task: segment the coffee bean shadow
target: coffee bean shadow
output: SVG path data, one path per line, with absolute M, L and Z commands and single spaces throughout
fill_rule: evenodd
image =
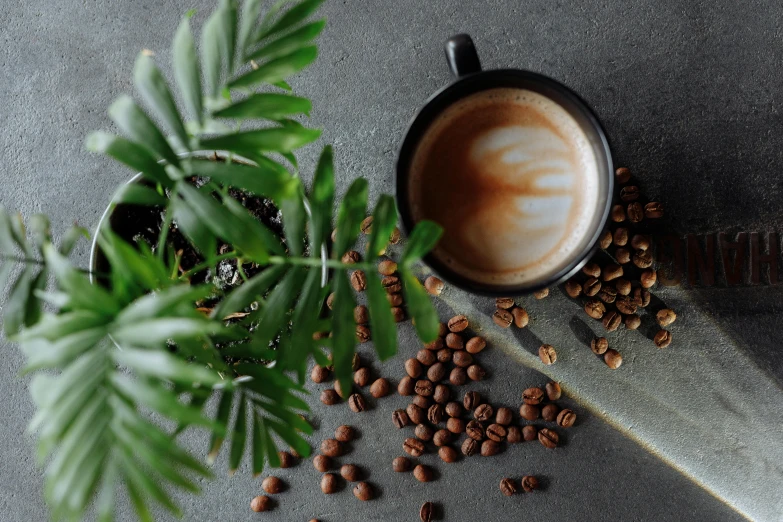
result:
M 523 328 L 517 330 L 514 334 L 520 345 L 538 358 L 538 350 L 541 345 L 545 343 L 528 328 Z M 489 374 L 486 378 L 490 378 Z
M 369 482 L 372 488 L 373 492 L 373 501 L 375 500 L 382 499 L 384 494 L 384 488 L 378 484 L 373 482 Z
M 547 476 L 543 476 L 537 475 L 536 477 L 538 480 L 538 490 L 542 491 L 542 492 L 547 490 L 551 485 L 551 481 Z
M 591 344 L 591 342 L 596 336 L 590 327 L 582 319 L 575 315 L 573 315 L 569 321 L 569 327 L 577 340 L 589 348 Z

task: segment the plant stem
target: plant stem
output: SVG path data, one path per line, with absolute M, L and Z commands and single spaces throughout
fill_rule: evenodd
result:
M 320 267 L 324 265 L 329 268 L 340 269 L 358 269 L 367 270 L 372 269 L 372 265 L 368 263 L 362 263 L 346 264 L 336 260 L 329 260 L 323 261 L 322 259 L 313 257 L 295 257 L 291 258 L 283 256 L 271 256 L 269 259 L 269 265 L 286 265 Z
M 185 272 L 178 279 L 186 279 L 195 274 L 210 267 L 214 264 L 220 261 L 231 258 L 237 257 L 238 255 L 236 251 L 232 251 L 224 254 L 219 255 L 209 260 L 199 264 Z

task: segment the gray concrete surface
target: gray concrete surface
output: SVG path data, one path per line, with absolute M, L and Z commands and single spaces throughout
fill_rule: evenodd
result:
M 315 66 L 295 81 L 296 90 L 314 99 L 313 122 L 325 128 L 324 140 L 335 144 L 340 186 L 361 175 L 371 178 L 373 195 L 393 191 L 393 159 L 402 132 L 420 103 L 449 80 L 441 49 L 444 39 L 457 31 L 473 34 L 485 67 L 524 67 L 556 77 L 579 91 L 601 116 L 611 137 L 618 163 L 630 165 L 642 180 L 644 192 L 665 202 L 672 226 L 679 233 L 781 230 L 783 137 L 780 132 L 783 76 L 778 66 L 783 58 L 780 4 L 772 2 L 327 1 L 323 10 L 331 23 L 321 40 L 321 57 Z M 374 410 L 359 418 L 344 407 L 315 408 L 316 441 L 342 423 L 361 424 L 362 437 L 343 461 L 363 465 L 382 496 L 371 503 L 357 503 L 348 489 L 328 498 L 318 491 L 318 475 L 307 461 L 279 473 L 291 485 L 275 514 L 253 515 L 247 507 L 261 484 L 248 470 L 205 484 L 204 496 L 180 496 L 188 520 L 415 520 L 418 507 L 426 499 L 443 503 L 445 520 L 736 520 L 742 517 L 704 489 L 715 491 L 714 476 L 699 471 L 735 456 L 707 450 L 673 463 L 671 453 L 650 445 L 649 424 L 673 423 L 669 449 L 683 441 L 693 447 L 703 432 L 724 433 L 688 407 L 696 396 L 700 405 L 724 397 L 715 389 L 704 390 L 692 381 L 688 394 L 669 398 L 664 415 L 622 406 L 625 387 L 596 398 L 575 387 L 571 400 L 580 417 L 580 423 L 567 433 L 567 445 L 548 453 L 538 443 L 514 447 L 494 459 L 472 459 L 440 468 L 438 481 L 419 484 L 390 470 L 404 435 L 391 429 L 390 411 L 404 404 L 398 396 L 382 400 Z M 104 110 L 118 94 L 130 91 L 131 64 L 140 48 L 154 49 L 162 64 L 169 63 L 168 44 L 182 12 L 196 6 L 203 22 L 212 2 L 77 0 L 6 2 L 0 11 L 0 203 L 25 214 L 46 211 L 60 228 L 73 221 L 93 227 L 116 186 L 132 174 L 83 150 L 83 138 L 89 130 L 110 126 Z M 746 404 L 765 401 L 778 395 L 783 382 L 778 319 L 783 304 L 779 287 L 673 288 L 660 293 L 687 318 L 672 348 L 678 356 L 666 357 L 630 335 L 616 336 L 627 347 L 625 373 L 617 374 L 632 388 L 655 371 L 671 377 L 665 385 L 688 373 L 689 361 L 699 365 L 701 354 L 713 353 L 719 376 L 730 374 L 739 357 L 749 356 L 764 376 L 758 386 L 746 386 Z M 26 381 L 17 377 L 22 359 L 15 347 L 4 343 L 5 364 L 0 368 L 0 521 L 38 521 L 48 519 L 41 497 L 42 472 L 34 466 L 32 439 L 24 433 L 33 412 Z M 583 349 L 568 322 L 578 310 L 556 291 L 550 301 L 529 304 L 534 321 L 531 332 L 564 349 L 561 364 L 577 372 Z M 526 385 L 546 382 L 535 366 L 510 355 L 512 348 L 489 350 L 481 357 L 493 378 L 475 387 L 491 395 L 493 402 L 518 405 L 520 392 Z M 758 503 L 755 489 L 727 473 L 719 486 L 733 485 L 723 497 L 747 515 L 760 520 L 782 520 L 778 498 Z M 545 477 L 546 491 L 508 499 L 496 490 L 501 477 L 535 473 Z M 489 302 L 453 293 L 449 302 L 479 313 L 490 308 Z M 409 324 L 401 329 L 401 354 L 415 351 Z M 400 359 L 375 368 L 398 379 L 402 374 Z M 770 466 L 752 486 L 767 479 L 773 492 L 780 469 Z M 315 163 L 314 147 L 302 153 L 305 173 Z M 196 449 L 206 447 L 198 433 L 185 440 Z M 521 337 L 516 340 L 518 350 L 530 350 L 532 339 Z M 783 454 L 763 455 L 763 462 L 781 462 Z M 780 418 L 782 405 L 767 410 L 771 419 Z M 778 449 L 780 434 L 764 434 Z M 133 520 L 126 505 L 120 520 Z M 688 442 L 688 421 L 697 440 Z M 450 312 L 445 301 L 440 306 L 445 317 Z M 86 264 L 86 247 L 78 253 Z

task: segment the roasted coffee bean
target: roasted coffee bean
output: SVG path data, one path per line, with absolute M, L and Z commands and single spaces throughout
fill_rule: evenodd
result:
M 329 294 L 326 301 L 327 306 L 330 310 L 334 307 L 333 306 L 335 295 L 335 293 L 333 292 Z
M 426 416 L 427 410 L 415 404 L 409 404 L 406 409 L 410 422 L 414 424 L 418 424 L 422 423 L 426 420 Z
M 521 481 L 522 488 L 526 492 L 531 492 L 534 490 L 538 489 L 539 485 L 538 479 L 534 476 L 524 476 Z
M 615 180 L 618 185 L 623 185 L 629 182 L 631 177 L 631 173 L 629 169 L 625 167 L 621 167 L 616 169 L 615 174 Z
M 650 251 L 646 250 L 647 251 L 638 251 L 634 253 L 633 260 L 634 265 L 639 268 L 644 269 L 649 268 L 652 264 L 652 255 Z
M 606 311 L 605 305 L 600 301 L 596 299 L 591 300 L 587 301 L 584 307 L 586 313 L 591 317 L 595 319 L 601 319 L 604 315 Z
M 509 309 L 515 307 L 515 302 L 513 298 L 509 297 L 501 297 L 496 299 L 496 308 L 505 309 Z
M 354 384 L 360 387 L 366 387 L 370 382 L 371 376 L 370 369 L 366 367 L 357 369 L 353 377 Z
M 615 287 L 618 294 L 626 296 L 630 295 L 632 288 L 631 282 L 626 279 L 620 278 L 614 281 Z
M 425 349 L 437 352 L 444 348 L 444 342 L 443 338 L 439 337 L 436 340 L 426 344 L 424 346 Z
M 392 244 L 398 244 L 401 240 L 401 232 L 398 227 L 395 226 L 393 230 L 390 235 L 389 242 Z
M 468 436 L 469 437 L 477 441 L 482 441 L 485 436 L 485 432 L 484 427 L 482 423 L 476 420 L 472 420 L 466 424 L 465 430 Z
M 457 315 L 448 320 L 447 324 L 450 331 L 456 333 L 464 331 L 469 325 L 468 320 L 464 315 Z
M 361 259 L 361 255 L 357 251 L 351 250 L 342 255 L 341 259 L 342 263 L 347 264 L 353 264 L 358 263 Z
M 556 349 L 552 346 L 547 344 L 543 344 L 539 349 L 538 353 L 541 361 L 546 365 L 551 365 L 555 363 L 557 359 Z
M 427 377 L 430 381 L 434 382 L 438 382 L 442 381 L 445 377 L 448 371 L 445 365 L 441 362 L 436 362 L 428 368 L 427 373 Z
M 398 384 L 398 394 L 404 396 L 409 396 L 415 394 L 415 380 L 407 376 L 402 378 Z
M 513 321 L 513 316 L 509 311 L 504 309 L 499 308 L 494 311 L 493 317 L 493 321 L 499 326 L 503 328 L 509 328 Z
M 356 325 L 356 338 L 359 343 L 363 343 L 368 342 L 371 338 L 371 331 L 367 326 L 363 325 Z
M 433 480 L 434 476 L 434 472 L 430 467 L 420 464 L 414 468 L 413 474 L 416 479 L 421 482 L 429 482 Z
M 620 227 L 615 230 L 613 236 L 613 245 L 620 247 L 624 247 L 628 242 L 628 231 L 625 227 Z
M 508 478 L 504 478 L 500 481 L 500 485 L 499 485 L 501 493 L 506 496 L 511 496 L 517 493 L 517 487 L 513 479 Z
M 631 255 L 630 250 L 624 247 L 620 247 L 615 250 L 615 254 L 614 256 L 617 261 L 620 265 L 625 265 L 631 261 Z
M 468 438 L 463 441 L 461 448 L 462 452 L 465 456 L 473 456 L 479 453 L 480 449 L 480 442 L 477 441 L 471 438 Z
M 497 455 L 500 451 L 500 444 L 492 440 L 484 440 L 481 444 L 481 455 L 487 457 Z
M 465 351 L 456 351 L 453 355 L 452 359 L 454 364 L 459 367 L 463 367 L 466 368 L 473 364 L 473 358 L 471 354 Z
M 622 321 L 621 315 L 614 311 L 610 309 L 604 316 L 602 320 L 603 325 L 606 330 L 610 332 L 617 330 Z
M 633 314 L 625 317 L 624 319 L 624 323 L 627 329 L 631 330 L 635 330 L 639 328 L 641 324 L 641 319 L 637 314 Z
M 605 285 L 598 294 L 598 298 L 605 303 L 610 304 L 615 302 L 617 294 L 616 289 L 609 286 Z
M 655 345 L 659 348 L 664 348 L 668 347 L 671 343 L 672 339 L 671 333 L 665 329 L 661 329 L 660 331 L 655 334 L 654 341 Z
M 431 440 L 434 434 L 434 429 L 427 425 L 423 424 L 418 424 L 414 431 L 415 436 L 420 440 L 426 442 Z
M 514 324 L 517 328 L 523 328 L 527 326 L 529 322 L 529 316 L 526 310 L 520 307 L 516 307 L 511 310 Z
M 384 276 L 382 279 L 382 285 L 387 293 L 391 293 L 394 294 L 402 292 L 402 288 L 399 277 L 393 275 L 391 276 Z
M 447 430 L 454 434 L 458 434 L 464 432 L 466 428 L 465 421 L 459 418 L 453 417 L 449 417 L 446 422 L 446 426 Z
M 437 360 L 435 353 L 425 349 L 422 349 L 417 352 L 416 356 L 416 360 L 422 365 L 427 366 L 434 364 Z
M 447 347 L 453 350 L 460 350 L 464 349 L 464 341 L 460 335 L 452 332 L 447 334 L 445 341 Z
M 594 277 L 590 277 L 590 278 L 586 280 L 583 286 L 583 291 L 586 296 L 590 297 L 594 296 L 600 292 L 602 286 L 600 280 Z
M 446 404 L 445 409 L 445 413 L 450 417 L 458 417 L 462 415 L 463 411 L 463 407 L 459 402 L 453 401 Z
M 401 307 L 397 306 L 391 308 L 393 318 L 396 324 L 404 321 L 406 317 L 405 312 Z
M 530 425 L 525 425 L 522 429 L 523 440 L 529 442 L 537 439 L 537 427 Z
M 640 283 L 643 288 L 651 288 L 656 284 L 657 280 L 657 272 L 651 268 L 643 271 L 640 276 Z
M 396 428 L 400 429 L 404 427 L 409 424 L 409 418 L 405 410 L 398 409 L 393 412 L 392 417 L 393 423 Z
M 494 410 L 492 406 L 488 404 L 482 404 L 475 408 L 473 415 L 476 420 L 481 421 L 487 421 L 492 418 L 494 414 Z
M 541 411 L 539 406 L 530 404 L 522 404 L 519 411 L 521 417 L 526 420 L 532 421 L 538 419 L 540 415 Z
M 321 489 L 324 494 L 331 494 L 336 493 L 339 487 L 339 483 L 338 476 L 333 473 L 327 473 L 322 476 L 321 483 Z
M 497 442 L 505 440 L 507 433 L 506 427 L 496 423 L 495 424 L 491 424 L 486 428 L 485 433 L 488 438 Z
M 476 354 L 484 350 L 486 346 L 486 341 L 482 337 L 476 336 L 468 340 L 465 346 L 466 351 L 471 354 Z
M 280 462 L 280 468 L 291 468 L 294 464 L 294 456 L 290 453 L 286 451 L 279 451 L 278 455 Z
M 319 365 L 315 365 L 311 372 L 311 380 L 315 383 L 319 384 L 325 382 L 330 376 L 331 372 L 326 368 Z
M 631 239 L 631 247 L 636 250 L 645 250 L 650 249 L 651 241 L 649 236 L 640 234 L 635 234 Z
M 285 488 L 283 481 L 277 477 L 273 476 L 270 476 L 265 478 L 262 482 L 262 488 L 266 493 L 271 494 L 277 494 L 282 492 Z
M 363 220 L 360 225 L 360 229 L 362 233 L 366 234 L 370 234 L 372 229 L 373 217 L 369 216 Z
M 433 404 L 428 408 L 427 415 L 429 422 L 436 425 L 442 422 L 445 414 L 444 407 L 440 404 Z
M 547 383 L 545 389 L 547 398 L 551 401 L 555 401 L 560 399 L 562 393 L 561 388 L 558 382 L 551 381 Z
M 351 368 L 354 372 L 358 370 L 361 366 L 361 358 L 359 354 L 358 353 L 354 353 L 352 357 L 352 361 Z
M 554 448 L 558 445 L 559 439 L 558 434 L 554 431 L 547 428 L 542 428 L 538 433 L 538 439 L 541 444 L 550 449 Z
M 526 404 L 537 405 L 542 403 L 545 397 L 545 392 L 541 388 L 535 387 L 531 387 L 524 390 L 522 395 L 523 401 Z
M 464 395 L 463 402 L 463 407 L 468 411 L 473 411 L 482 403 L 482 399 L 479 393 L 474 391 L 469 391 Z
M 393 293 L 391 294 L 386 294 L 387 300 L 392 307 L 400 307 L 403 303 L 403 299 L 402 294 L 398 293 Z
M 576 414 L 572 410 L 568 409 L 563 409 L 557 416 L 557 424 L 564 428 L 568 428 L 574 425 L 576 418 Z
M 626 220 L 626 213 L 623 205 L 617 204 L 612 206 L 610 216 L 611 220 L 616 223 L 620 223 Z
M 412 400 L 412 403 L 426 410 L 432 405 L 431 399 L 423 396 L 415 395 Z
M 445 404 L 449 401 L 450 397 L 450 390 L 447 386 L 442 384 L 435 385 L 435 390 L 433 394 L 433 399 L 436 403 L 441 404 Z
M 366 411 L 367 407 L 366 402 L 363 396 L 357 393 L 353 393 L 349 398 L 348 401 L 349 408 L 354 412 L 358 413 Z
M 651 298 L 651 294 L 648 289 L 642 288 L 637 288 L 634 290 L 633 297 L 634 303 L 639 307 L 643 308 L 649 305 Z
M 650 202 L 645 205 L 645 217 L 652 219 L 657 219 L 663 217 L 664 210 L 662 204 L 658 202 Z
M 367 282 L 366 278 L 366 274 L 361 270 L 357 270 L 352 272 L 350 278 L 351 284 L 356 292 L 360 292 L 365 291 Z
M 343 399 L 344 399 L 349 395 L 352 390 L 351 386 L 347 391 L 342 389 L 342 384 L 341 386 L 340 381 L 336 380 L 335 382 L 334 380 L 334 388 L 337 394 Z
M 387 396 L 391 390 L 391 386 L 387 379 L 383 378 L 379 378 L 371 385 L 370 390 L 371 395 L 375 398 L 381 398 Z
M 636 201 L 639 197 L 640 192 L 638 186 L 627 186 L 622 188 L 620 192 L 620 196 L 621 200 L 625 202 L 629 202 Z
M 435 507 L 432 502 L 425 502 L 422 506 L 419 513 L 421 522 L 432 522 L 435 518 Z
M 555 403 L 551 403 L 544 406 L 541 411 L 541 415 L 544 420 L 548 422 L 552 422 L 555 421 L 560 410 L 560 409 Z
M 637 309 L 637 306 L 630 297 L 623 296 L 615 301 L 615 305 L 618 311 L 623 314 L 628 315 L 636 313 Z
M 439 296 L 442 292 L 445 286 L 444 282 L 440 279 L 434 276 L 430 276 L 425 279 L 424 286 L 428 293 L 434 296 Z
M 616 264 L 610 264 L 605 266 L 603 271 L 603 275 L 602 277 L 604 281 L 610 281 L 618 278 L 623 276 L 623 268 Z
M 443 322 L 440 322 L 438 326 L 438 336 L 442 338 L 446 338 L 445 337 L 449 332 L 447 324 Z
M 604 355 L 604 361 L 609 368 L 613 369 L 617 369 L 622 363 L 622 356 L 616 350 L 609 348 Z
M 320 397 L 321 402 L 326 405 L 329 406 L 336 404 L 341 400 L 337 392 L 333 389 L 326 389 L 321 392 Z
M 416 394 L 421 396 L 430 397 L 434 393 L 434 389 L 435 385 L 430 381 L 425 379 L 421 379 L 417 381 L 416 380 L 415 389 Z
M 425 446 L 423 442 L 417 439 L 413 438 L 406 438 L 403 444 L 403 450 L 407 453 L 414 457 L 419 457 L 423 454 L 425 450 Z
M 412 464 L 409 458 L 400 456 L 401 457 L 396 457 L 393 461 L 392 469 L 396 472 L 407 472 L 412 468 Z
M 583 266 L 582 271 L 587 276 L 596 278 L 600 277 L 601 273 L 601 269 L 598 264 L 593 262 L 588 263 Z
M 511 409 L 507 407 L 502 407 L 497 409 L 496 416 L 496 422 L 501 425 L 508 426 L 512 421 L 513 413 Z
M 451 442 L 452 436 L 451 432 L 446 429 L 437 430 L 433 436 L 433 442 L 436 446 L 441 447 L 446 445 Z
M 378 264 L 378 270 L 380 274 L 386 276 L 393 275 L 397 270 L 397 263 L 391 260 L 386 259 L 382 261 Z
M 645 215 L 644 209 L 641 204 L 637 201 L 629 204 L 627 208 L 627 215 L 629 220 L 633 223 L 640 223 L 644 219 Z
M 442 363 L 446 363 L 451 361 L 453 356 L 452 350 L 447 348 L 443 348 L 437 352 L 436 356 L 438 361 Z
M 411 358 L 406 360 L 404 365 L 406 372 L 410 377 L 414 378 L 418 378 L 422 374 L 423 370 L 422 364 L 416 359 Z M 432 353 L 431 352 L 424 350 L 428 353 Z
M 467 368 L 467 374 L 470 380 L 479 381 L 483 380 L 486 376 L 486 371 L 482 367 L 477 364 L 473 364 Z
M 675 322 L 676 318 L 676 314 L 673 310 L 669 309 L 662 309 L 656 313 L 656 320 L 658 324 L 662 327 L 666 327 Z
M 548 297 L 550 292 L 548 288 L 545 288 L 540 290 L 533 292 L 534 297 L 539 300 L 543 299 L 547 297 Z
M 596 337 L 591 340 L 591 346 L 590 344 L 591 349 L 595 354 L 600 355 L 604 354 L 608 348 L 608 340 L 604 337 Z
M 356 498 L 362 501 L 367 501 L 372 500 L 374 496 L 374 492 L 372 487 L 369 483 L 365 482 L 359 482 L 353 489 L 353 493 Z
M 468 378 L 466 369 L 458 367 L 452 369 L 449 378 L 449 382 L 453 385 L 457 386 L 461 386 L 466 383 Z
M 575 280 L 571 279 L 565 283 L 564 288 L 568 296 L 572 298 L 577 298 L 581 295 L 582 291 L 582 286 Z
M 441 446 L 438 451 L 438 454 L 442 461 L 446 463 L 452 463 L 457 461 L 458 457 L 457 451 L 453 448 L 449 446 Z
M 352 441 L 355 437 L 356 431 L 353 427 L 346 425 L 340 425 L 335 431 L 335 439 L 341 442 L 348 442 Z
M 332 462 L 331 458 L 325 455 L 321 455 L 319 454 L 314 457 L 313 461 L 313 465 L 316 470 L 320 472 L 325 472 L 332 468 Z
M 341 456 L 343 451 L 342 447 L 342 443 L 335 439 L 326 439 L 322 441 L 320 448 L 321 453 L 327 456 L 332 458 Z
M 599 245 L 602 249 L 606 250 L 611 246 L 613 239 L 612 232 L 606 229 L 599 238 Z
M 251 510 L 255 512 L 265 512 L 271 510 L 274 506 L 274 501 L 269 497 L 265 495 L 254 497 L 251 502 Z
M 507 442 L 511 444 L 515 444 L 519 443 L 523 440 L 522 437 L 522 432 L 519 426 L 515 426 L 508 427 Z
M 346 481 L 351 482 L 355 482 L 361 479 L 362 474 L 361 469 L 357 466 L 353 464 L 344 464 L 340 469 L 340 474 Z

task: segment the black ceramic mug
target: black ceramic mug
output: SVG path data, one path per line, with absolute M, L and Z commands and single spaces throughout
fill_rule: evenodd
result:
M 456 102 L 481 91 L 500 88 L 524 89 L 544 96 L 564 109 L 573 119 L 586 137 L 593 153 L 598 174 L 597 202 L 590 221 L 572 254 L 544 277 L 515 284 L 497 284 L 475 280 L 458 273 L 432 253 L 425 257 L 425 262 L 443 279 L 453 285 L 474 293 L 493 296 L 508 296 L 521 295 L 561 283 L 579 270 L 595 251 L 599 237 L 604 229 L 611 208 L 614 177 L 612 158 L 607 137 L 597 117 L 580 97 L 566 86 L 552 79 L 530 71 L 511 69 L 482 71 L 474 44 L 468 35 L 460 34 L 449 39 L 446 46 L 446 56 L 450 69 L 456 78 L 454 82 L 434 94 L 418 112 L 409 127 L 398 154 L 396 169 L 397 176 L 396 183 L 397 200 L 403 226 L 409 233 L 415 224 L 410 198 L 410 171 L 416 148 L 429 127 L 437 117 Z M 444 173 L 444 183 L 448 183 L 448 173 Z

